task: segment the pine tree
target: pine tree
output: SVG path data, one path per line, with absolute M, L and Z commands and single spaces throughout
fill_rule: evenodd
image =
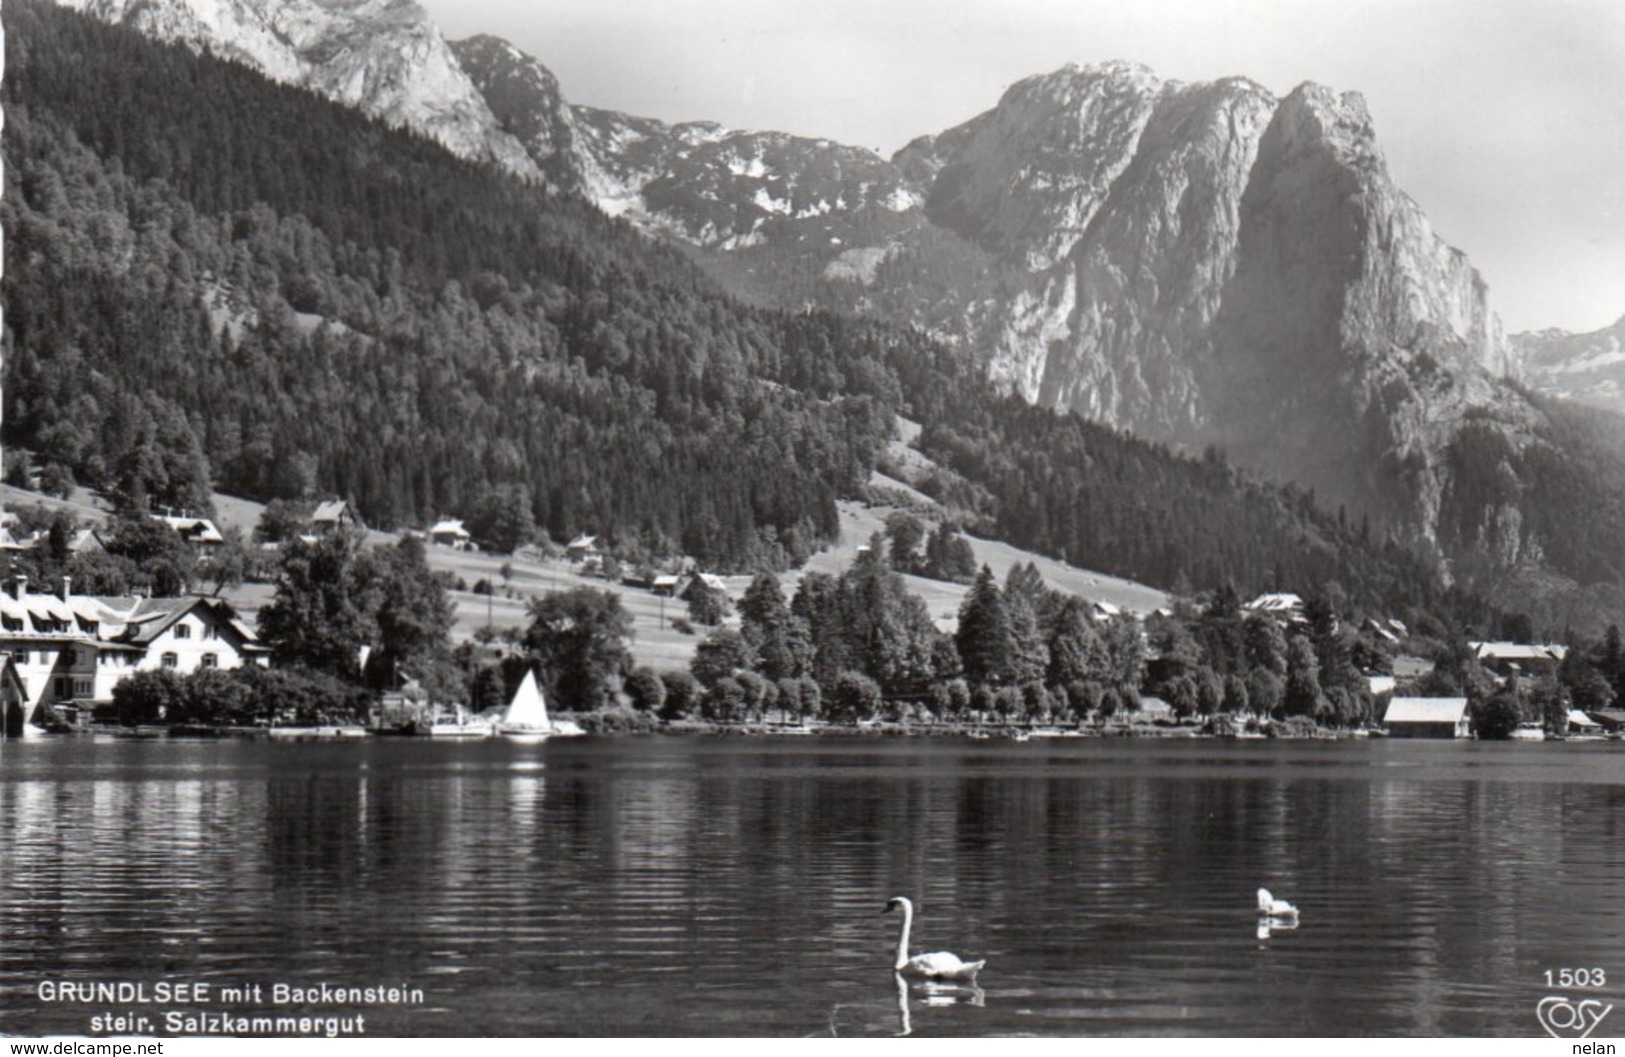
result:
M 961 606 L 955 641 L 966 679 L 973 686 L 995 684 L 1009 671 L 1013 647 L 1010 625 L 1001 591 L 991 570 L 985 564 Z

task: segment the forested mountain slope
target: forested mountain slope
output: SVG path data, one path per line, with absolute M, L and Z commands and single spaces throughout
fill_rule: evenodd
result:
M 36 0 L 6 3 L 6 438 L 135 503 L 197 505 L 208 485 L 259 497 L 335 492 L 353 497 L 372 523 L 388 527 L 462 509 L 491 487 L 527 488 L 537 519 L 556 535 L 595 530 L 633 553 L 689 553 L 719 568 L 783 567 L 836 532 L 834 498 L 859 492 L 901 412 L 925 424 L 920 444 L 947 472 L 923 484 L 981 531 L 1155 585 L 1207 587 L 1229 578 L 1245 589 L 1339 581 L 1352 597 L 1387 606 L 1446 606 L 1435 565 L 1349 519 L 1321 513 L 1307 493 L 1254 483 L 1215 457 L 1193 460 L 993 391 L 977 369 L 919 333 L 830 315 L 749 308 L 722 293 L 684 257 L 576 200 L 452 156 L 440 147 L 230 63 L 161 44 Z

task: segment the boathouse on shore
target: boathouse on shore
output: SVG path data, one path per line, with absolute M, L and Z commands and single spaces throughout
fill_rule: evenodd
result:
M 1467 712 L 1468 702 L 1466 697 L 1394 697 L 1385 712 L 1383 723 L 1391 737 L 1453 739 L 1470 737 L 1471 725 Z

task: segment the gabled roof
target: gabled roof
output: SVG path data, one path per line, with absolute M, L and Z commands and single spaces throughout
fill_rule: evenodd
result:
M 428 531 L 431 536 L 440 535 L 448 535 L 466 537 L 471 535 L 466 529 L 462 520 L 449 518 L 438 521 Z
M 1242 607 L 1247 610 L 1262 612 L 1288 612 L 1301 610 L 1304 604 L 1302 599 L 1298 594 L 1287 592 L 1273 592 L 1260 595 Z
M 567 545 L 567 549 L 592 549 L 597 547 L 598 543 L 598 537 L 593 534 L 582 534 L 571 540 Z
M 212 544 L 224 542 L 224 537 L 210 519 L 187 516 L 151 515 L 157 520 L 162 521 L 191 542 Z
M 141 646 L 151 643 L 187 614 L 197 610 L 206 610 L 216 622 L 231 629 L 247 646 L 255 643 L 255 635 L 236 615 L 234 610 L 224 601 L 196 596 L 178 598 L 144 599 L 135 600 L 137 604 L 124 616 L 125 626 L 108 637 L 114 641 Z
M 73 622 L 77 616 L 76 612 L 66 603 L 54 595 L 39 593 L 25 593 L 20 600 L 5 593 L 0 593 L 0 615 L 15 620 L 27 619 L 31 620 L 40 619 L 54 621 Z
M 1464 717 L 1469 703 L 1466 697 L 1440 697 L 1434 698 L 1412 697 L 1397 697 L 1392 699 L 1384 716 L 1384 725 L 1398 723 L 1459 723 Z
M 4 654 L 3 662 L 0 662 L 0 683 L 6 696 L 14 700 L 27 700 L 28 696 L 26 688 L 10 654 Z
M 68 544 L 69 550 L 74 553 L 80 553 L 89 549 L 105 549 L 103 541 L 98 530 L 94 527 L 83 527 L 75 531 Z
M 337 523 L 347 516 L 352 516 L 348 509 L 348 503 L 341 499 L 322 501 L 317 506 L 310 520 L 314 523 Z
M 1562 661 L 1568 652 L 1568 646 L 1559 644 L 1523 644 L 1507 642 L 1470 642 L 1469 646 L 1478 660 L 1531 661 Z

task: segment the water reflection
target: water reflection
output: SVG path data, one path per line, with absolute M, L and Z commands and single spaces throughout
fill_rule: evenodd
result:
M 1056 747 L 799 739 L 790 747 L 729 739 L 581 740 L 535 745 L 167 743 L 80 739 L 7 744 L 0 768 L 0 1015 L 18 1031 L 83 1030 L 76 1011 L 42 1007 L 29 996 L 41 976 L 174 976 L 242 983 L 298 976 L 351 984 L 408 979 L 430 993 L 425 1008 L 366 1010 L 380 1033 L 803 1034 L 825 1024 L 869 1034 L 1529 1034 L 1545 966 L 1625 963 L 1625 930 L 1611 910 L 1625 894 L 1617 759 L 1606 747 L 1369 745 L 1078 744 Z M 920 945 L 970 951 L 994 968 L 979 988 L 884 987 L 896 933 L 874 908 L 894 891 L 913 892 L 930 911 Z M 1246 895 L 1262 877 L 1314 913 L 1312 930 L 1265 918 L 1243 939 Z M 1262 1012 L 1251 999 L 1262 986 L 1278 997 Z
M 1299 921 L 1297 917 L 1281 917 L 1263 916 L 1258 919 L 1255 931 L 1256 938 L 1261 941 L 1269 940 L 1275 933 L 1280 932 L 1295 931 L 1299 926 Z

